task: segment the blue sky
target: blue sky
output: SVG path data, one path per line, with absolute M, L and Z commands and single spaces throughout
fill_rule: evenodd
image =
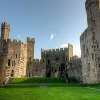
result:
M 56 48 L 65 47 L 68 43 L 72 43 L 74 46 L 74 54 L 81 56 L 80 55 L 80 42 L 79 37 L 80 39 L 80 34 L 84 31 L 87 26 L 86 18 L 85 5 L 85 0 L 0 0 L 0 23 L 5 20 L 10 24 L 11 28 L 10 36 L 12 39 L 15 38 L 25 41 L 27 36 L 31 37 L 35 37 L 35 42 L 36 40 L 35 47 L 35 58 L 40 58 L 41 50 L 41 48 L 46 48 L 44 49 L 51 48 Z

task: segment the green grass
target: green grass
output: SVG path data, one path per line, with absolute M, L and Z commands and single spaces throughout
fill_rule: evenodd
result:
M 66 81 L 55 78 L 37 78 L 33 77 L 35 78 L 18 78 L 11 80 L 11 83 L 16 84 L 30 83 L 66 83 L 64 82 Z
M 0 100 L 100 100 L 100 91 L 96 89 L 92 89 L 85 86 L 82 86 L 78 84 L 68 84 L 64 83 L 64 81 L 56 79 L 49 79 L 33 78 L 29 79 L 25 78 L 21 79 L 15 79 L 11 81 L 11 86 L 3 87 L 0 88 Z M 97 85 L 93 86 L 89 86 L 94 88 L 96 88 L 94 87 L 99 88 L 100 85 Z M 36 85 L 36 83 L 40 84 L 38 86 L 34 86 L 35 83 Z M 46 85 L 41 85 L 42 83 L 46 83 Z M 51 86 L 47 85 L 49 84 L 53 84 Z M 28 84 L 28 86 L 27 86 L 24 84 Z M 32 85 L 29 84 L 31 83 Z M 57 85 L 60 84 L 59 86 Z M 54 87 L 53 85 L 54 83 Z M 62 85 L 63 84 L 65 85 Z

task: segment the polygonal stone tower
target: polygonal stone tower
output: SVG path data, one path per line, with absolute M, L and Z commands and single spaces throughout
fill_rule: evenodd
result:
M 87 14 L 87 20 L 88 26 L 87 28 L 83 33 L 80 38 L 81 50 L 82 67 L 82 73 L 83 79 L 83 83 L 93 84 L 96 83 L 100 83 L 100 0 L 86 0 L 86 5 L 85 3 Z

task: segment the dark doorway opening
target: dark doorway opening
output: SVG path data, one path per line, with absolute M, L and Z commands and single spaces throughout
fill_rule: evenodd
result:
M 11 77 L 14 77 L 14 70 L 12 70 L 11 73 Z
M 51 67 L 50 60 L 47 60 L 46 71 L 46 77 L 51 77 Z

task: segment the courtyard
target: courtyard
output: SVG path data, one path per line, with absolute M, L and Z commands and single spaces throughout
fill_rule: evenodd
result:
M 71 83 L 69 84 L 64 82 L 64 81 L 56 79 L 34 78 L 29 79 L 27 78 L 23 78 L 19 79 L 16 79 L 12 80 L 8 86 L 2 87 L 0 89 L 0 100 L 100 100 L 100 89 L 99 91 L 100 86 L 99 84 L 95 85 L 82 85 L 74 83 L 72 85 Z

